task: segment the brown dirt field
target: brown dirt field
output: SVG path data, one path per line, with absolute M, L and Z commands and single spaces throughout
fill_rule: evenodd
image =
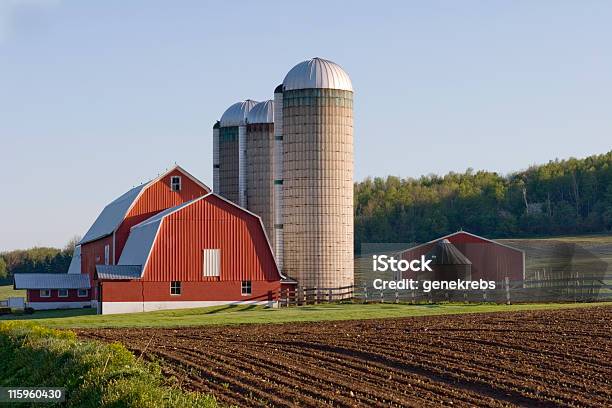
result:
M 441 316 L 357 321 L 199 327 L 179 329 L 97 329 L 77 331 L 80 336 L 108 341 L 120 341 L 137 354 L 145 350 L 146 359 L 164 360 L 162 366 L 167 375 L 176 376 L 184 388 L 214 394 L 220 402 L 244 407 L 267 406 L 337 406 L 342 407 L 423 406 L 525 406 L 530 407 L 589 406 L 612 407 L 612 306 L 583 309 Z

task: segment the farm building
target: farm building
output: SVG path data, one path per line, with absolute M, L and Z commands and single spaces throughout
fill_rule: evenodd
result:
M 416 259 L 424 255 L 433 260 L 432 265 L 433 272 L 432 279 L 439 280 L 454 280 L 458 279 L 471 280 L 503 281 L 507 277 L 512 281 L 524 281 L 525 265 L 525 256 L 523 251 L 465 231 L 459 231 L 454 233 L 431 241 L 403 251 L 400 255 L 401 259 L 409 260 Z M 421 277 L 410 271 L 403 272 L 403 278 L 421 279 Z
M 296 277 L 302 288 L 337 288 L 354 285 L 353 237 L 353 85 L 347 72 L 336 63 L 320 58 L 313 58 L 296 64 L 286 75 L 282 83 L 274 89 L 274 99 L 258 103 L 248 99 L 231 105 L 213 125 L 213 190 L 222 196 L 260 215 L 273 245 L 278 264 L 286 274 Z
M 210 192 L 209 188 L 181 168 L 177 166 L 157 178 L 132 189 L 106 206 L 75 250 L 73 260 L 67 274 L 45 274 L 44 278 L 25 274 L 15 276 L 15 288 L 27 289 L 29 305 L 37 309 L 95 306 L 100 314 L 192 307 L 226 303 L 247 302 L 267 303 L 272 302 L 283 284 L 290 285 L 296 283 L 283 277 L 279 272 L 259 217 Z

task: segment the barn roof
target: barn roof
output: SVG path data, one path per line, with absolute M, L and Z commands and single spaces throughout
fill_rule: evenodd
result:
M 201 186 L 207 191 L 211 189 L 205 185 L 179 166 L 178 165 L 154 179 L 133 188 L 113 201 L 105 207 L 80 242 L 82 244 L 96 240 L 109 235 L 116 231 L 133 205 L 144 190 L 173 171 L 178 170 L 186 176 Z
M 154 245 L 156 237 L 162 222 L 168 216 L 200 200 L 209 198 L 213 196 L 249 214 L 258 220 L 264 234 L 269 249 L 274 259 L 274 253 L 272 249 L 264 227 L 260 217 L 219 195 L 215 193 L 211 192 L 207 194 L 163 211 L 145 220 L 131 228 L 130 233 L 119 260 L 117 266 L 128 265 L 137 265 L 141 266 L 140 277 L 141 277 Z M 277 267 L 281 279 L 290 279 L 282 274 L 279 268 Z
M 430 244 L 432 244 L 442 240 L 451 238 L 459 234 L 464 234 L 483 241 L 504 247 L 517 252 L 524 254 L 524 251 L 502 243 L 474 234 L 464 230 L 461 230 L 435 239 L 419 245 L 415 246 L 403 251 L 401 251 L 402 253 L 414 250 Z
M 89 289 L 91 286 L 89 276 L 84 274 L 69 274 L 65 273 L 61 274 L 33 273 L 14 274 L 14 285 L 15 289 Z
M 117 280 L 132 279 L 136 279 L 140 278 L 142 270 L 142 265 L 96 265 L 96 273 L 98 279 L 107 280 Z
M 462 253 L 447 239 L 444 239 L 437 242 L 431 250 L 427 253 L 426 257 L 432 260 L 432 264 L 441 265 L 472 265 L 471 261 Z
M 81 272 L 81 246 L 77 245 L 74 250 L 67 274 L 80 274 Z

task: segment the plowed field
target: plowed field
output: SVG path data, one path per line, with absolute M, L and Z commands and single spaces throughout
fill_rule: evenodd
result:
M 185 388 L 214 394 L 221 402 L 241 406 L 338 406 L 342 407 L 413 406 L 527 406 L 531 407 L 576 406 L 612 407 L 612 307 L 594 308 L 525 312 L 459 315 L 356 321 L 256 325 L 216 326 L 179 329 L 102 329 L 78 331 L 81 336 L 109 341 L 119 341 L 138 354 L 144 350 L 147 358 L 163 359 L 166 374 L 176 376 Z

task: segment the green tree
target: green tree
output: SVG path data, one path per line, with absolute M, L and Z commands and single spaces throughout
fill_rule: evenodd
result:
M 8 276 L 8 272 L 6 262 L 2 256 L 0 256 L 0 279 L 6 279 Z

